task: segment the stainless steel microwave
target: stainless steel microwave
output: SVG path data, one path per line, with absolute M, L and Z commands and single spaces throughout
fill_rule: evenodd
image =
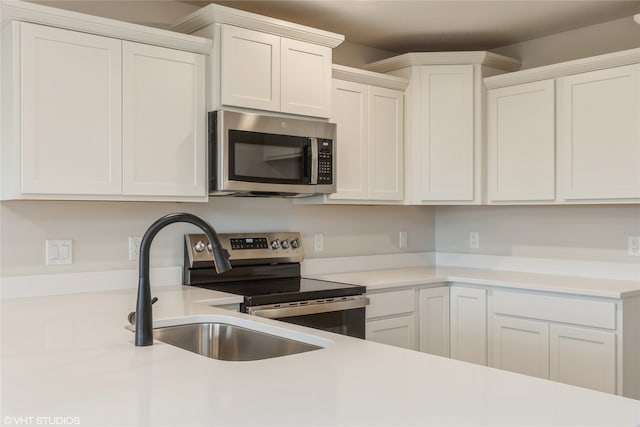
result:
M 209 194 L 216 195 L 281 196 L 296 197 L 336 192 L 335 172 L 336 168 L 336 125 L 326 122 L 278 117 L 231 111 L 221 110 L 209 113 Z

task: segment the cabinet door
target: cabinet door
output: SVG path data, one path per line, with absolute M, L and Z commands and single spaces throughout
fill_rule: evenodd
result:
M 226 105 L 276 111 L 280 111 L 280 37 L 273 35 L 247 29 L 222 24 L 221 33 L 221 104 Z
M 337 124 L 337 192 L 329 196 L 330 199 L 342 199 L 365 200 L 368 196 L 368 85 L 339 80 L 334 80 L 332 121 Z
M 485 289 L 456 286 L 451 286 L 450 291 L 451 306 L 450 319 L 451 334 L 450 338 L 451 354 L 452 358 L 483 365 L 487 365 L 487 317 L 486 304 L 487 298 Z
M 20 69 L 20 129 L 22 149 L 21 188 L 22 193 L 112 195 L 121 193 L 121 148 L 122 142 L 121 115 L 121 42 L 114 39 L 21 22 Z
M 550 379 L 556 381 L 610 393 L 616 393 L 616 338 L 614 333 L 557 325 L 550 325 Z
M 528 320 L 494 316 L 492 320 L 493 327 L 492 344 L 492 366 L 501 369 L 547 379 L 549 378 L 549 323 Z
M 409 349 L 416 349 L 415 342 L 415 315 L 405 316 L 386 319 L 374 320 L 367 321 L 366 326 L 366 339 L 380 343 L 386 344 Z
M 554 80 L 547 80 L 491 90 L 488 93 L 488 157 L 489 201 L 551 201 L 555 199 L 555 111 Z
M 332 81 L 332 53 L 330 48 L 290 39 L 281 38 L 281 112 L 320 117 L 330 117 Z
M 421 70 L 421 115 L 420 119 L 421 133 L 421 196 L 422 201 L 472 201 L 474 197 L 474 114 L 473 65 L 456 65 L 454 66 L 424 66 Z
M 560 167 L 563 179 L 562 188 L 562 197 L 567 200 L 590 199 L 640 198 L 640 64 L 636 64 L 569 76 L 559 79 L 559 143 L 561 148 Z
M 450 304 L 449 295 L 449 286 L 419 290 L 419 335 L 420 333 L 419 347 L 420 351 L 441 356 L 449 357 L 450 353 L 449 348 L 449 337 L 450 333 L 449 324 L 449 308 Z
M 123 158 L 124 170 L 123 193 L 127 195 L 206 196 L 205 121 L 205 89 L 204 56 L 160 47 L 127 42 L 123 42 Z
M 402 92 L 385 88 L 370 86 L 369 91 L 369 176 L 369 200 L 403 200 L 403 129 L 404 123 L 403 96 Z

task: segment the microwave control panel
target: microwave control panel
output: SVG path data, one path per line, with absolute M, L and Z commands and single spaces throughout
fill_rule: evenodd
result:
M 332 184 L 333 168 L 333 144 L 331 139 L 318 139 L 318 173 L 317 184 Z

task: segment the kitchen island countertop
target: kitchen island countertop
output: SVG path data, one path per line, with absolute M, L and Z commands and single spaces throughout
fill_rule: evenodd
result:
M 125 328 L 127 314 L 135 305 L 135 292 L 130 290 L 29 298 L 2 301 L 2 423 L 10 425 L 47 421 L 51 424 L 100 425 L 192 425 L 301 426 L 305 425 L 380 426 L 425 425 L 559 426 L 563 425 L 635 427 L 640 424 L 640 401 L 607 394 L 445 358 L 254 317 L 211 306 L 238 303 L 236 296 L 182 286 L 152 290 L 161 299 L 153 306 L 155 322 L 167 324 L 182 316 L 195 316 L 199 320 L 227 316 L 302 337 L 313 337 L 330 344 L 327 348 L 285 357 L 249 362 L 230 362 L 210 359 L 158 342 L 152 346 L 137 348 L 133 345 L 133 333 Z

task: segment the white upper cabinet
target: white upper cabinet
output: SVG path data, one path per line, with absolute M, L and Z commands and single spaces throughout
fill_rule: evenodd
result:
M 555 175 L 555 104 L 554 79 L 540 81 L 496 89 L 488 90 L 488 202 L 521 201 L 554 201 L 556 184 Z
M 566 200 L 618 199 L 640 199 L 640 63 L 563 77 L 559 81 L 559 92 L 558 101 L 559 125 L 558 140 L 561 151 L 560 162 L 562 182 L 561 195 Z
M 4 28 L 2 56 L 2 199 L 45 199 L 207 201 L 205 143 L 205 57 L 197 51 L 209 52 L 213 43 L 209 40 L 98 18 L 25 2 L 14 2 L 2 8 L 11 23 Z M 20 18 L 49 23 L 44 25 L 21 22 Z M 138 41 L 153 42 L 155 47 Z
M 332 53 L 331 48 L 249 29 L 226 25 L 221 25 L 220 32 L 221 36 L 219 65 L 220 69 L 220 80 L 221 106 L 231 106 L 317 117 L 329 117 L 331 93 L 331 71 Z
M 421 94 L 420 99 L 421 105 L 419 118 L 421 141 L 419 156 L 415 159 L 420 162 L 419 201 L 474 201 L 474 116 L 473 65 L 435 66 L 423 66 L 420 71 Z
M 482 168 L 484 140 L 484 103 L 486 92 L 482 83 L 481 77 L 519 69 L 519 62 L 509 58 L 487 52 L 430 52 L 426 53 L 410 53 L 369 64 L 368 69 L 408 79 L 409 84 L 405 92 L 405 117 L 404 172 L 405 190 L 404 203 L 412 205 L 427 204 L 480 204 L 482 199 L 483 172 Z
M 403 107 L 403 95 L 401 91 L 379 87 L 369 86 L 369 130 L 368 134 L 369 146 L 368 154 L 369 166 L 368 175 L 369 187 L 368 200 L 403 201 L 403 120 L 404 116 Z
M 19 58 L 20 106 L 19 134 L 21 138 L 20 192 L 27 194 L 77 194 L 117 195 L 121 193 L 121 153 L 122 145 L 121 122 L 121 44 L 119 40 L 88 34 L 37 25 L 23 23 L 19 25 L 20 47 L 16 54 Z
M 123 195 L 200 196 L 206 194 L 205 135 L 205 60 L 203 55 L 129 42 L 123 42 L 123 173 Z
M 272 35 L 237 27 L 224 25 L 221 29 L 221 56 L 220 60 L 221 72 L 221 104 L 243 106 L 249 108 L 280 111 L 280 37 Z
M 344 40 L 345 36 L 218 5 L 211 4 L 185 17 L 171 28 L 175 31 L 203 36 L 213 39 L 214 47 L 211 57 L 211 93 L 209 109 L 214 110 L 228 107 L 253 109 L 274 112 L 325 118 L 330 117 L 332 88 L 332 49 Z
M 337 123 L 337 191 L 333 194 L 295 200 L 299 204 L 327 203 L 342 204 L 399 204 L 403 202 L 404 190 L 403 182 L 404 112 L 404 99 L 403 90 L 409 82 L 404 79 L 338 65 L 333 65 L 332 122 Z
M 488 78 L 484 80 L 489 90 L 489 155 L 488 159 L 489 203 L 640 203 L 640 49 L 632 49 Z
M 331 105 L 332 75 L 332 51 L 330 47 L 316 45 L 302 41 L 282 38 L 281 43 L 281 112 L 295 114 L 320 117 L 329 117 Z
M 368 139 L 369 123 L 369 95 L 368 86 L 364 84 L 334 79 L 333 108 L 332 121 L 337 123 L 337 171 L 337 192 L 328 196 L 331 199 L 337 200 L 341 199 L 364 200 L 368 199 L 368 161 L 369 143 Z

